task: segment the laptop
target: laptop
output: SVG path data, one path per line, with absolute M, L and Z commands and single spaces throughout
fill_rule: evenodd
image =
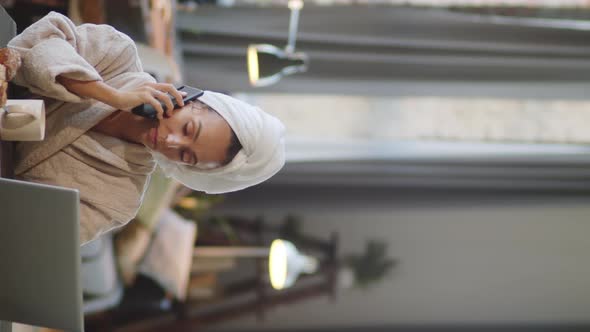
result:
M 83 331 L 83 306 L 80 276 L 79 231 L 79 195 L 77 190 L 0 178 L 0 321 L 16 322 L 26 324 L 70 331 Z

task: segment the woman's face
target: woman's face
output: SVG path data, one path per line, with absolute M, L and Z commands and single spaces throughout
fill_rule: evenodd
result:
M 172 161 L 201 168 L 208 169 L 221 166 L 225 159 L 230 144 L 232 131 L 228 123 L 216 112 L 209 110 L 207 106 L 198 101 L 188 103 L 179 110 L 175 110 L 172 116 L 159 121 L 158 125 L 150 130 L 148 134 L 144 136 L 145 145 L 165 156 Z

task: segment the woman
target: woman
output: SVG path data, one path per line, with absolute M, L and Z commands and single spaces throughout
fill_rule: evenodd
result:
M 51 12 L 10 41 L 8 47 L 18 51 L 23 64 L 13 82 L 46 99 L 46 139 L 41 142 L 22 142 L 17 145 L 15 175 L 20 179 L 79 189 L 80 195 L 80 242 L 85 243 L 114 228 L 124 225 L 136 215 L 151 172 L 157 163 L 166 173 L 191 188 L 211 193 L 234 191 L 262 182 L 276 173 L 284 165 L 284 127 L 280 121 L 257 108 L 223 94 L 207 91 L 197 100 L 184 105 L 181 94 L 171 85 L 158 83 L 143 70 L 133 40 L 109 26 L 86 24 L 76 27 L 66 16 Z M 158 111 L 158 121 L 133 115 L 128 110 L 148 102 Z M 168 93 L 181 107 L 174 109 Z M 165 110 L 158 101 L 165 102 Z

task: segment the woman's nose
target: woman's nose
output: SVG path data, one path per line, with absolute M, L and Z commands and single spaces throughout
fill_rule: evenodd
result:
M 166 143 L 168 146 L 169 147 L 174 148 L 178 147 L 182 145 L 182 142 L 180 138 L 173 134 L 169 134 L 166 138 Z
M 166 145 L 168 145 L 168 147 L 175 148 L 182 147 L 180 146 L 186 145 L 189 143 L 185 137 L 179 135 L 171 134 L 173 133 L 167 135 L 166 138 Z

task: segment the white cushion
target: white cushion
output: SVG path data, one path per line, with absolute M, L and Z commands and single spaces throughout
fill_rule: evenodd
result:
M 140 273 L 151 278 L 157 282 L 168 292 L 173 294 L 178 299 L 183 301 L 186 296 L 186 291 L 189 277 L 193 251 L 196 234 L 196 226 L 194 222 L 186 220 L 173 211 L 169 209 L 164 212 L 155 232 L 152 242 L 145 256 L 138 269 Z

